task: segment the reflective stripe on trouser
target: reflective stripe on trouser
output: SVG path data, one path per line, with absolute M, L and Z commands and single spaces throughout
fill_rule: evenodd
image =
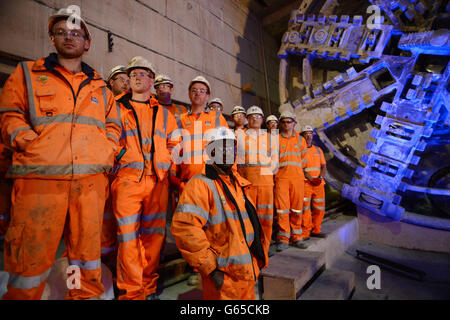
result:
M 299 240 L 302 238 L 301 233 L 302 213 L 304 193 L 304 181 L 299 179 L 294 180 L 282 179 L 276 179 L 275 184 L 275 206 L 277 210 L 278 220 L 278 231 L 277 240 L 283 242 L 288 243 L 290 238 L 294 242 Z
M 69 263 L 80 267 L 81 281 L 81 289 L 70 289 L 66 299 L 88 299 L 100 295 L 105 291 L 101 281 L 100 255 L 101 229 L 105 202 L 108 186 L 107 179 L 103 173 L 77 180 L 60 180 L 16 179 L 13 186 L 10 225 L 5 236 L 5 271 L 9 272 L 8 292 L 4 295 L 2 299 L 40 299 L 45 286 L 45 281 L 55 261 L 55 256 L 63 231 Z
M 272 235 L 273 213 L 273 186 L 250 186 L 246 194 L 253 200 L 256 205 L 256 209 L 261 226 L 264 237 L 263 247 L 266 251 L 269 249 Z
M 158 276 L 156 272 L 159 264 L 160 253 L 165 239 L 166 214 L 168 199 L 168 178 L 161 182 L 156 182 L 156 176 L 146 175 L 139 183 L 119 176 L 112 184 L 113 208 L 118 227 L 117 287 L 125 292 L 118 299 L 144 299 L 149 295 L 156 292 L 156 287 Z
M 233 279 L 225 273 L 224 278 L 223 284 L 220 290 L 217 290 L 211 276 L 200 273 L 202 280 L 203 300 L 255 300 L 255 281 L 253 280 L 248 281 L 242 280 L 235 280 Z
M 314 186 L 309 183 L 305 182 L 304 205 L 302 224 L 303 234 L 302 232 L 302 237 L 309 237 L 311 232 L 316 234 L 321 232 L 321 224 L 324 217 L 325 211 L 325 193 L 324 182 L 317 186 Z
M 11 194 L 12 186 L 12 181 L 0 178 L 0 239 L 3 239 L 7 229 L 9 223 L 10 217 Z

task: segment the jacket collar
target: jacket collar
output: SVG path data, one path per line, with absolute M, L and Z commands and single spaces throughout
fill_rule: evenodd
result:
M 62 67 L 59 61 L 56 53 L 51 53 L 50 55 L 45 58 L 38 59 L 33 66 L 33 71 L 50 71 L 54 70 L 56 66 L 58 66 Z M 88 77 L 92 77 L 95 81 L 101 79 L 100 75 L 92 68 L 87 64 L 83 62 L 81 62 L 81 64 L 82 72 L 86 74 Z
M 219 177 L 219 173 L 216 168 L 212 165 L 210 164 L 206 164 L 204 170 L 204 175 L 209 178 L 213 180 L 217 180 Z M 232 174 L 234 178 L 241 187 L 245 187 L 251 185 L 251 182 L 250 182 L 238 174 L 238 172 L 232 168 Z

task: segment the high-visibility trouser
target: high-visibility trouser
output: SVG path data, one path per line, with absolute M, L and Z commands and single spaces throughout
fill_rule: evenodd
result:
M 255 280 L 235 280 L 225 273 L 224 278 L 223 284 L 219 291 L 217 290 L 211 276 L 200 273 L 202 280 L 203 300 L 256 300 L 255 289 Z
M 166 214 L 168 199 L 168 189 L 169 183 L 168 178 L 158 183 L 155 175 L 145 175 L 139 183 L 120 176 L 112 183 L 113 209 L 118 227 L 117 287 L 126 292 L 118 297 L 123 300 L 128 299 L 144 300 L 147 296 L 156 292 L 157 281 L 159 276 L 156 271 L 159 265 L 160 254 L 165 240 Z
M 257 214 L 261 225 L 262 231 L 264 235 L 264 239 L 263 246 L 266 251 L 269 250 L 272 234 L 273 212 L 274 205 L 273 204 L 274 195 L 273 194 L 273 185 L 267 186 L 250 186 L 247 193 L 248 197 L 249 197 L 255 201 Z
M 314 234 L 317 234 L 321 232 L 321 224 L 324 217 L 325 211 L 325 184 L 322 182 L 319 186 L 315 186 L 305 181 L 305 188 L 304 199 L 303 212 L 302 227 L 303 231 L 302 236 L 305 237 L 309 237 L 311 232 Z
M 304 193 L 304 184 L 303 179 L 276 179 L 275 184 L 275 205 L 278 218 L 278 233 L 277 237 L 278 241 L 288 243 L 290 239 L 294 242 L 302 239 L 302 231 L 301 227 L 302 221 L 302 213 Z
M 105 205 L 103 220 L 101 242 L 101 256 L 114 255 L 117 251 L 117 223 L 113 213 L 112 202 L 112 196 L 111 192 L 109 192 Z M 108 176 L 109 184 L 110 186 L 113 181 L 113 176 Z
M 8 291 L 2 299 L 36 300 L 40 299 L 45 286 L 45 281 L 54 263 L 56 254 L 63 232 L 69 261 L 69 265 L 78 267 L 80 272 L 80 288 L 70 288 L 66 299 L 87 299 L 101 295 L 105 291 L 101 281 L 101 262 L 100 257 L 102 221 L 106 195 L 108 191 L 107 177 L 103 174 L 99 174 L 76 180 L 15 179 L 13 186 L 11 212 L 11 220 L 5 238 L 5 269 L 10 275 L 7 287 Z M 71 268 L 69 275 L 73 275 L 73 271 L 77 272 L 77 268 Z
M 9 222 L 10 218 L 11 196 L 12 185 L 12 181 L 8 179 L 0 178 L 0 240 L 4 238 Z

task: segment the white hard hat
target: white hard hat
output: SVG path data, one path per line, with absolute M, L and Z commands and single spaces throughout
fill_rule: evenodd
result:
M 280 116 L 280 121 L 285 118 L 290 118 L 294 120 L 295 122 L 296 120 L 296 118 L 294 113 L 287 111 L 283 112 Z
M 210 94 L 211 92 L 211 87 L 208 81 L 202 76 L 196 76 L 190 83 L 188 88 L 190 91 L 191 86 L 195 83 L 199 82 L 202 83 L 207 86 L 209 92 L 207 93 Z
M 240 113 L 244 113 L 245 115 L 246 111 L 242 106 L 235 106 L 232 111 L 231 114 L 232 115 Z
M 270 121 L 277 121 L 278 123 L 278 119 L 275 115 L 271 115 L 266 118 L 266 123 Z
M 124 73 L 126 74 L 126 67 L 122 65 L 117 65 L 119 66 L 116 66 L 111 69 L 107 78 L 107 82 L 117 74 Z
M 206 134 L 206 140 L 208 144 L 219 140 L 225 140 L 229 139 L 232 140 L 236 140 L 236 137 L 233 131 L 227 127 L 219 127 L 207 131 Z
M 52 30 L 53 26 L 58 18 L 71 18 L 70 23 L 73 25 L 75 25 L 80 28 L 84 29 L 85 32 L 88 39 L 89 40 L 91 40 L 91 36 L 89 31 L 85 22 L 77 12 L 78 10 L 79 12 L 79 7 L 75 6 L 70 6 L 66 8 L 61 8 L 58 12 L 49 17 L 48 24 L 48 31 L 49 35 L 52 35 Z
M 128 74 L 134 69 L 139 68 L 146 69 L 155 74 L 155 70 L 150 62 L 148 61 L 144 58 L 140 56 L 135 56 L 137 57 L 132 58 L 129 63 L 126 69 Z
M 221 105 L 223 108 L 223 103 L 220 98 L 215 98 L 211 100 L 208 104 L 208 106 L 213 103 L 217 103 Z
M 257 106 L 252 106 L 247 110 L 246 115 L 248 116 L 252 114 L 259 114 L 263 117 L 264 117 L 264 113 L 263 113 L 262 109 Z
M 154 86 L 155 90 L 157 86 L 161 84 L 169 84 L 173 86 L 173 82 L 171 78 L 169 76 L 162 74 L 156 76 L 154 84 Z
M 309 131 L 313 131 L 312 132 L 314 131 L 313 127 L 309 125 L 306 125 L 302 127 L 301 132 L 301 133 Z

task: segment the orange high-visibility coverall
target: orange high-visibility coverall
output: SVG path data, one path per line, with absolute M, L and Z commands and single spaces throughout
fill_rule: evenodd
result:
M 325 212 L 325 182 L 323 178 L 320 185 L 315 186 L 309 182 L 309 180 L 305 179 L 305 186 L 303 210 L 302 229 L 303 230 L 302 237 L 307 239 L 310 235 L 310 233 L 317 234 L 321 232 L 321 225 Z M 326 165 L 326 162 L 322 150 L 318 147 L 313 145 L 312 147 L 306 149 L 307 151 L 305 155 L 306 165 L 303 172 L 306 172 L 312 176 L 312 178 L 318 178 L 321 172 L 321 166 Z M 312 208 L 312 215 L 311 212 L 311 206 Z
M 203 294 L 203 299 L 214 300 L 230 299 L 239 300 L 255 299 L 255 284 L 261 268 L 265 267 L 268 261 L 267 251 L 265 252 L 264 261 L 254 258 L 249 248 L 254 240 L 254 229 L 249 217 L 245 206 L 244 195 L 248 190 L 249 182 L 237 174 L 234 174 L 235 186 L 227 175 L 220 175 L 236 201 L 241 214 L 244 230 L 241 225 L 238 211 L 226 195 L 220 180 L 204 173 L 193 177 L 186 185 L 185 189 L 181 196 L 178 206 L 173 217 L 171 230 L 177 245 L 184 259 L 193 267 L 198 269 L 202 278 Z M 217 290 L 210 275 L 216 268 L 224 272 L 224 282 L 221 289 Z M 263 237 L 259 238 L 264 241 Z
M 278 156 L 277 142 L 278 136 L 269 134 L 265 131 L 258 132 L 252 129 L 247 129 L 242 137 L 238 134 L 238 152 L 239 156 L 238 169 L 239 174 L 251 182 L 252 184 L 249 188 L 248 194 L 255 202 L 258 216 L 263 232 L 265 240 L 265 250 L 268 251 L 271 242 L 274 204 L 274 181 L 273 168 L 277 166 Z
M 12 149 L 9 148 L 3 143 L 0 134 L 0 239 L 4 239 L 4 237 L 10 218 L 11 193 L 12 187 L 12 180 L 4 178 L 6 173 L 11 164 L 12 158 Z
M 304 186 L 303 159 L 306 152 L 306 140 L 300 135 L 295 130 L 292 136 L 285 138 L 280 132 L 279 137 L 279 167 L 275 177 L 275 205 L 278 217 L 278 222 L 279 228 L 277 237 L 278 241 L 288 243 L 291 239 L 293 243 L 302 239 L 301 234 L 302 212 L 304 193 Z
M 180 194 L 182 193 L 185 183 L 195 175 L 203 172 L 205 164 L 205 160 L 203 154 L 206 145 L 206 141 L 204 139 L 204 135 L 207 131 L 220 126 L 228 127 L 226 120 L 220 112 L 213 111 L 204 111 L 198 116 L 190 111 L 181 115 L 180 119 L 182 132 L 182 145 L 183 150 L 179 153 L 182 157 L 177 163 L 180 167 L 180 178 L 181 182 L 180 187 Z
M 118 245 L 117 244 L 117 222 L 114 216 L 112 202 L 112 196 L 111 191 L 106 201 L 103 221 L 102 232 L 102 250 L 101 248 L 102 258 L 107 256 L 116 259 L 115 255 L 117 254 Z M 116 176 L 117 167 L 115 167 L 112 172 L 108 177 L 110 187 L 112 183 Z M 116 106 L 118 110 L 118 114 L 120 114 L 120 104 L 116 103 Z M 126 93 L 121 93 L 115 99 L 120 98 Z M 150 94 L 152 98 L 156 97 L 152 94 Z
M 175 119 L 167 109 L 160 106 L 157 100 L 152 97 L 149 101 L 141 102 L 131 100 L 131 91 L 118 98 L 123 129 L 120 142 L 122 149 L 117 158 L 117 177 L 111 186 L 113 197 L 113 209 L 118 225 L 118 237 L 117 284 L 118 288 L 125 291 L 118 299 L 144 299 L 149 295 L 155 293 L 158 276 L 156 272 L 159 264 L 160 253 L 165 239 L 166 215 L 168 200 L 168 172 L 172 163 L 171 156 L 171 150 L 179 141 L 171 137 L 177 127 Z
M 26 62 L 17 67 L 7 81 L 0 97 L 0 111 L 2 115 L 2 140 L 14 149 L 12 164 L 6 176 L 15 179 L 12 193 L 11 220 L 5 238 L 5 270 L 10 273 L 8 291 L 2 299 L 40 299 L 47 277 L 54 262 L 56 252 L 64 229 L 66 246 L 70 265 L 79 266 L 81 273 L 81 288 L 70 289 L 67 298 L 76 299 L 85 299 L 101 295 L 104 290 L 101 280 L 100 243 L 104 204 L 108 189 L 106 174 L 112 168 L 120 134 L 120 123 L 112 94 L 98 73 L 87 65 L 82 63 L 82 72 L 73 74 L 59 64 L 56 53 L 33 62 Z

